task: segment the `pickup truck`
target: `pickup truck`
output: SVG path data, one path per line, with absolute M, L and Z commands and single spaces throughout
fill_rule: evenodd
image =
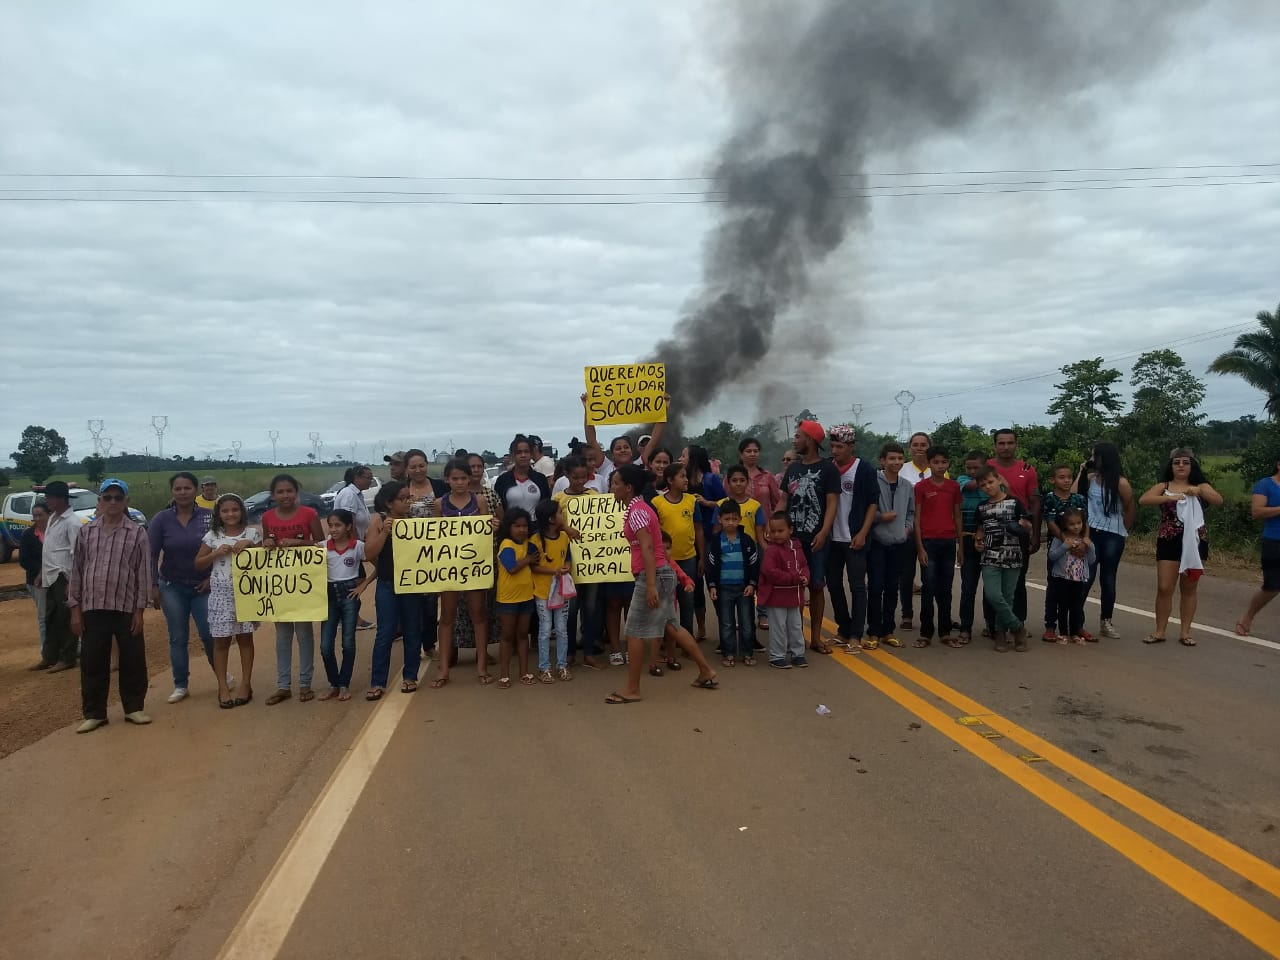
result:
M 18 546 L 24 533 L 32 525 L 32 508 L 37 502 L 43 503 L 43 494 L 41 488 L 11 493 L 5 496 L 0 511 L 0 562 L 7 562 Z M 97 496 L 93 491 L 73 486 L 70 491 L 70 504 L 83 524 L 90 522 L 96 516 Z M 131 507 L 127 510 L 131 520 L 146 528 L 146 518 L 142 512 Z

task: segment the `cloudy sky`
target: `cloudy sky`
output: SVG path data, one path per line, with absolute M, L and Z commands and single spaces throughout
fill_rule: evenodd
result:
M 327 455 L 454 444 L 499 449 L 519 429 L 561 444 L 580 431 L 582 365 L 642 359 L 671 330 L 700 283 L 703 241 L 721 209 L 699 193 L 733 111 L 724 40 L 738 5 L 718 3 L 382 3 L 366 21 L 348 4 L 29 3 L 0 8 L 0 305 L 4 334 L 0 450 L 10 451 L 28 422 L 59 428 L 77 459 L 92 450 L 87 420 L 100 417 L 116 451 L 156 448 L 151 416 L 168 416 L 165 452 L 269 457 L 268 430 L 279 430 L 281 459 L 300 458 L 318 431 Z M 964 130 L 867 158 L 868 184 L 875 196 L 867 223 L 816 271 L 814 296 L 783 320 L 764 374 L 794 390 L 764 397 L 754 374 L 689 419 L 694 429 L 723 418 L 743 424 L 805 404 L 829 422 L 848 418 L 855 403 L 878 430 L 897 430 L 896 392 L 913 390 L 912 424 L 922 428 L 959 414 L 981 424 L 1044 419 L 1057 365 L 1102 355 L 1126 371 L 1139 351 L 1172 344 L 1198 373 L 1261 310 L 1280 302 L 1280 144 L 1275 63 L 1280 62 L 1280 8 L 1271 3 L 1207 3 L 1178 21 L 1168 49 L 1134 80 L 1099 82 L 1073 98 L 996 111 Z M 1261 412 L 1261 398 L 1242 383 L 1211 377 L 1204 412 L 1221 419 Z M 815 349 L 814 324 L 827 326 L 829 349 Z

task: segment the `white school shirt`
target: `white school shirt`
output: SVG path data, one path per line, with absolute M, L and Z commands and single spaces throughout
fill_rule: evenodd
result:
M 345 551 L 338 551 L 331 538 L 325 541 L 326 550 L 327 578 L 329 582 L 341 582 L 360 578 L 363 574 L 363 564 L 366 558 L 364 541 L 352 537 Z

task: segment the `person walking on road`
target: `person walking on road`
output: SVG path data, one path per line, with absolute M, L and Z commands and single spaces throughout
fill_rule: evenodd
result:
M 665 638 L 669 630 L 675 643 L 697 666 L 700 671 L 692 686 L 704 689 L 718 688 L 717 675 L 711 668 L 693 637 L 679 625 L 675 604 L 677 581 L 674 569 L 668 565 L 657 515 L 641 495 L 646 483 L 646 472 L 643 467 L 627 464 L 616 469 L 610 479 L 612 496 L 627 507 L 622 527 L 630 548 L 631 569 L 635 579 L 634 591 L 624 630 L 629 657 L 627 684 L 623 690 L 609 695 L 605 702 L 611 704 L 628 704 L 641 701 L 640 682 L 649 643 Z
M 1258 481 L 1251 491 L 1251 513 L 1254 518 L 1263 521 L 1261 560 L 1263 580 L 1261 589 L 1254 594 L 1245 612 L 1235 625 L 1235 633 L 1240 636 L 1249 636 L 1254 618 L 1280 591 L 1280 458 L 1277 458 L 1273 474 Z
M 196 504 L 197 481 L 194 475 L 185 471 L 174 474 L 170 479 L 171 505 L 153 516 L 148 531 L 153 564 L 159 572 L 153 603 L 163 611 L 167 627 L 173 688 L 168 703 L 177 703 L 188 697 L 190 623 L 193 618 L 209 664 L 213 665 L 213 642 L 208 623 L 208 576 L 196 569 L 195 560 L 212 519 L 212 511 Z
M 1164 642 L 1172 607 L 1173 592 L 1177 586 L 1180 597 L 1180 643 L 1185 646 L 1196 646 L 1191 630 L 1197 604 L 1197 588 L 1209 550 L 1203 504 L 1221 505 L 1224 499 L 1207 481 L 1191 448 L 1182 447 L 1174 449 L 1159 481 L 1139 498 L 1139 505 L 1159 507 L 1161 514 L 1156 543 L 1157 587 L 1154 630 L 1143 642 L 1149 644 Z
M 831 649 L 822 635 L 822 624 L 825 612 L 825 592 L 828 548 L 838 509 L 841 486 L 840 474 L 834 464 L 820 456 L 820 445 L 827 436 L 823 428 L 817 421 L 805 420 L 799 424 L 794 437 L 794 446 L 800 460 L 788 466 L 782 485 L 782 509 L 790 515 L 795 537 L 801 545 L 809 571 L 810 649 L 819 654 L 831 654 Z
M 40 646 L 42 657 L 45 646 L 46 632 L 45 624 L 47 591 L 41 578 L 42 557 L 45 532 L 49 518 L 49 508 L 42 502 L 36 502 L 32 507 L 32 525 L 24 532 L 19 544 L 18 560 L 25 573 L 26 587 L 36 606 Z
M 1110 442 L 1095 443 L 1092 459 L 1082 467 L 1079 486 L 1087 501 L 1086 514 L 1090 540 L 1095 548 L 1097 561 L 1092 570 L 1089 582 L 1090 590 L 1095 579 L 1100 581 L 1100 636 L 1116 640 L 1121 636 L 1112 623 L 1116 599 L 1118 570 L 1130 530 L 1136 518 L 1136 503 L 1129 481 L 1124 477 L 1118 448 Z
M 49 511 L 41 559 L 41 581 L 46 589 L 45 630 L 40 661 L 29 669 L 54 673 L 72 669 L 77 665 L 79 634 L 73 628 L 67 601 L 67 593 L 77 539 L 81 529 L 80 519 L 71 507 L 69 501 L 70 491 L 66 482 L 54 480 L 45 485 L 44 495 Z
M 73 632 L 82 635 L 81 682 L 83 720 L 76 733 L 88 733 L 106 724 L 112 642 L 119 648 L 119 691 L 126 722 L 141 725 L 152 723 L 144 709 L 148 678 L 143 638 L 143 612 L 150 603 L 154 576 L 147 534 L 127 517 L 128 484 L 110 477 L 100 485 L 96 518 L 79 533 L 66 598 Z

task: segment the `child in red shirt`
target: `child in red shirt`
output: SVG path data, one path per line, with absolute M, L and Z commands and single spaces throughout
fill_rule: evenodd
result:
M 769 625 L 769 662 L 771 667 L 782 669 L 807 667 L 801 610 L 805 606 L 809 572 L 808 565 L 799 542 L 793 538 L 793 528 L 787 512 L 777 511 L 769 518 L 767 538 L 768 542 L 760 568 L 757 595 L 759 605 L 766 609 Z
M 963 532 L 961 514 L 962 494 L 958 483 L 946 476 L 949 465 L 949 453 L 943 446 L 932 446 L 927 452 L 931 475 L 915 483 L 915 521 L 914 536 L 922 577 L 920 633 L 914 647 L 926 647 L 931 644 L 935 628 L 934 610 L 937 609 L 937 629 L 940 641 L 949 646 L 954 645 L 951 636 L 952 589 L 957 547 Z

